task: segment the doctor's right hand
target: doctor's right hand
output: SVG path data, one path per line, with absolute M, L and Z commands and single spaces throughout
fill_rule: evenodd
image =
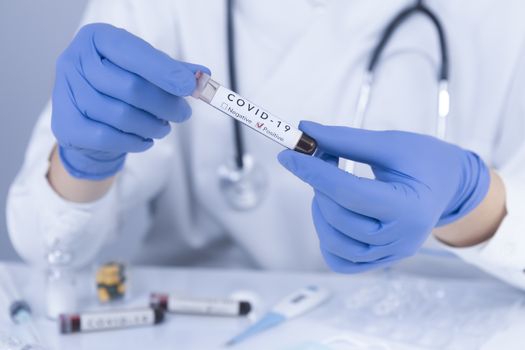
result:
M 58 142 L 59 156 L 67 172 L 75 178 L 97 180 L 113 176 L 122 168 L 128 152 L 143 152 L 153 146 L 153 140 L 165 137 L 171 130 L 169 122 L 182 122 L 190 117 L 191 109 L 183 97 L 191 94 L 196 86 L 195 72 L 200 71 L 210 73 L 206 67 L 174 60 L 148 43 L 124 30 L 105 24 L 91 24 L 83 27 L 57 61 L 55 84 L 52 99 L 52 129 Z
M 387 265 L 415 254 L 435 228 L 455 222 L 471 213 L 484 201 L 491 184 L 490 170 L 478 155 L 470 151 L 427 135 L 400 131 L 375 131 L 336 126 L 326 126 L 311 122 L 302 122 L 300 128 L 317 141 L 320 152 L 319 158 L 288 150 L 281 152 L 278 159 L 286 168 L 313 188 L 315 194 L 312 203 L 312 216 L 318 236 L 323 257 L 332 270 L 345 273 L 356 273 Z M 336 162 L 341 157 L 370 165 L 376 178 L 372 179 L 358 177 L 339 169 Z M 498 214 L 489 226 L 501 221 Z M 478 227 L 479 231 L 491 230 L 484 228 Z M 497 208 L 496 213 L 505 209 Z M 500 203 L 504 208 L 504 198 Z

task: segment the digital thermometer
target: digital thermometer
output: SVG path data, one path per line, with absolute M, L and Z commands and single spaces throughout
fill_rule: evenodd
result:
M 304 314 L 312 310 L 327 300 L 331 295 L 329 291 L 318 286 L 308 286 L 289 295 L 276 305 L 275 305 L 271 311 L 266 314 L 258 321 L 236 336 L 226 343 L 227 346 L 234 345 L 250 337 L 268 329 L 274 327 L 294 318 Z

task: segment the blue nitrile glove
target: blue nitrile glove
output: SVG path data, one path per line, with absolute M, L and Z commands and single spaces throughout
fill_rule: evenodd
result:
M 57 61 L 55 85 L 52 100 L 52 129 L 58 142 L 60 159 L 68 171 L 73 177 L 96 180 L 112 176 L 122 168 L 127 152 L 143 152 L 153 146 L 153 139 L 161 139 L 171 131 L 170 122 L 181 122 L 190 117 L 191 110 L 188 104 L 182 97 L 190 95 L 196 87 L 195 72 L 200 71 L 209 73 L 208 68 L 174 60 L 141 39 L 123 30 L 107 24 L 91 24 L 83 27 Z
M 345 127 L 325 126 L 311 122 L 302 122 L 300 128 L 318 142 L 320 148 L 325 154 L 319 157 L 308 156 L 288 149 L 279 154 L 279 160 L 283 166 L 314 188 L 315 193 L 312 205 L 313 220 L 319 237 L 321 250 L 327 264 L 335 271 L 347 273 L 359 272 L 382 266 L 415 254 L 431 232 L 434 227 L 455 221 L 473 210 L 485 198 L 490 182 L 490 174 L 485 164 L 476 154 L 430 136 L 398 131 L 370 131 Z M 342 157 L 370 165 L 377 179 L 360 178 L 337 168 L 337 157 Z

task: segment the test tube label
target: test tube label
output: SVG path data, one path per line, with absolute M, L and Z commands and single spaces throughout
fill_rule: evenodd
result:
M 179 298 L 175 296 L 170 296 L 168 306 L 168 311 L 172 312 L 201 314 L 231 316 L 239 315 L 239 302 L 234 300 L 225 300 L 211 299 L 205 300 L 185 298 Z
M 242 123 L 284 146 L 290 149 L 294 149 L 303 135 L 302 131 L 290 125 L 274 115 L 260 107 L 238 95 L 234 92 L 220 85 L 215 94 L 210 102 L 211 105 L 227 114 Z
M 95 331 L 118 328 L 125 328 L 142 326 L 155 324 L 155 312 L 151 309 L 149 310 L 132 310 L 117 312 L 113 312 L 105 314 L 100 313 L 84 314 L 80 315 L 80 331 Z

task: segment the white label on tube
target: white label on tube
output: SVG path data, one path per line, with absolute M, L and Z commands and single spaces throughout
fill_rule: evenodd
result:
M 202 314 L 205 315 L 230 316 L 235 316 L 239 315 L 239 301 L 231 300 L 207 299 L 202 299 L 180 298 L 176 296 L 170 296 L 168 303 L 168 311 L 176 313 Z
M 274 115 L 249 101 L 243 98 L 232 91 L 220 85 L 210 103 L 211 105 L 234 118 L 253 129 L 273 140 L 290 149 L 295 148 L 302 135 L 301 131 L 285 122 Z
M 142 309 L 140 310 L 133 310 L 116 312 L 100 313 L 92 313 L 82 314 L 80 317 L 80 331 L 94 331 L 119 328 L 128 328 L 155 324 L 155 315 L 153 309 Z

